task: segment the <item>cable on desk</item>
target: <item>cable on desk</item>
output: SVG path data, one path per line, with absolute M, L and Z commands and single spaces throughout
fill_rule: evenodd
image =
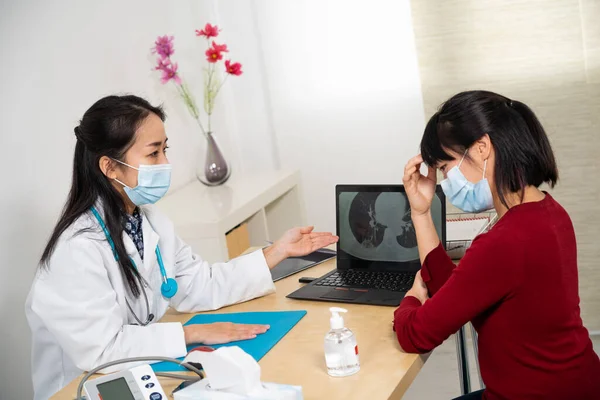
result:
M 186 375 L 169 373 L 161 373 L 159 372 L 154 374 L 157 376 L 164 377 L 166 378 L 177 379 L 185 381 L 198 381 L 202 379 L 195 376 Z

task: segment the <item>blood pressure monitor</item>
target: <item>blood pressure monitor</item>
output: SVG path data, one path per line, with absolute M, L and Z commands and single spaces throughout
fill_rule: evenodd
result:
M 84 385 L 84 389 L 88 400 L 168 400 L 159 382 L 150 365 L 146 364 L 88 381 Z

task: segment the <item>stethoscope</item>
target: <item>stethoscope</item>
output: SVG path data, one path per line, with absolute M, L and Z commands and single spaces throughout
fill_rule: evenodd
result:
M 168 278 L 166 272 L 158 244 L 157 244 L 155 252 L 162 277 L 161 292 L 162 296 L 168 299 L 172 298 L 177 293 L 178 287 L 176 280 L 172 278 Z M 140 284 L 145 301 L 147 313 L 147 318 L 143 323 L 134 312 L 128 300 L 126 299 L 126 305 L 140 326 L 147 326 L 154 318 L 154 314 L 150 313 L 149 303 L 145 288 L 145 281 L 143 284 L 140 277 Z M 102 218 L 96 208 L 92 206 L 91 210 L 101 227 L 112 250 L 114 258 L 118 262 L 119 259 L 111 236 Z M 138 269 L 132 258 L 130 258 L 134 268 Z

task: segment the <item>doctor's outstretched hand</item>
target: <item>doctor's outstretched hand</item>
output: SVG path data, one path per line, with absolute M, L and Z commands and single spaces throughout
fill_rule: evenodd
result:
M 322 248 L 337 242 L 339 238 L 329 232 L 313 232 L 314 227 L 309 226 L 307 227 L 297 227 L 289 230 L 278 240 L 264 250 L 265 257 L 269 268 L 272 268 L 288 257 L 303 256 L 311 253 Z
M 427 177 L 420 173 L 420 168 L 424 158 L 419 154 L 408 161 L 404 170 L 403 182 L 407 196 L 409 200 L 413 217 L 419 215 L 426 214 L 430 209 L 436 189 L 437 178 L 435 169 L 428 165 L 428 172 Z

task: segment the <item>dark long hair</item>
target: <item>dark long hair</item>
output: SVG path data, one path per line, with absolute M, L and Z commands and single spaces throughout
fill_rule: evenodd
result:
M 468 91 L 457 94 L 445 102 L 427 123 L 421 143 L 421 154 L 426 164 L 434 166 L 441 161 L 450 161 L 455 159 L 444 149 L 451 149 L 458 153 L 463 153 L 487 133 L 495 151 L 495 167 L 494 178 L 499 199 L 504 206 L 509 207 L 506 198 L 506 193 L 519 193 L 522 201 L 525 187 L 530 185 L 538 187 L 544 182 L 554 187 L 558 180 L 558 172 L 554 155 L 548 138 L 540 122 L 532 110 L 523 103 L 492 92 L 484 91 Z
M 99 164 L 101 157 L 105 156 L 121 161 L 135 139 L 135 132 L 142 122 L 152 113 L 165 120 L 165 115 L 161 107 L 154 107 L 142 98 L 131 95 L 123 96 L 108 96 L 99 100 L 86 111 L 78 126 L 73 129 L 77 140 L 74 154 L 72 184 L 65 206 L 41 257 L 40 264 L 41 268 L 48 268 L 49 261 L 60 237 L 81 215 L 90 211 L 91 207 L 99 200 L 103 203 L 105 223 L 114 243 L 121 271 L 126 279 L 132 294 L 137 298 L 141 292 L 138 283 L 139 275 L 126 252 L 122 236 L 122 213 L 125 208 L 125 203 L 121 196 L 101 170 Z

